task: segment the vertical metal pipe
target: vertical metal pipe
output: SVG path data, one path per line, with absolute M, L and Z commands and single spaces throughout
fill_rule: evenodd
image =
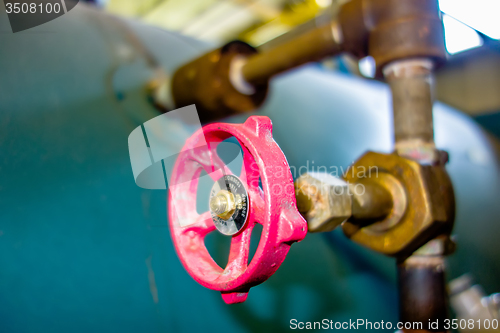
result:
M 431 162 L 437 158 L 433 133 L 433 118 L 432 114 L 433 98 L 433 63 L 430 59 L 422 58 L 420 59 L 408 59 L 395 61 L 387 65 L 383 71 L 385 77 L 390 86 L 392 94 L 395 150 L 400 156 L 406 156 L 424 162 Z
M 426 331 L 427 332 L 445 332 L 445 321 L 448 317 L 448 312 L 447 297 L 445 279 L 445 262 L 443 256 L 423 256 L 413 255 L 404 261 L 398 264 L 398 278 L 400 301 L 400 321 L 406 324 L 404 332 Z M 420 327 L 415 323 L 422 323 Z
M 416 160 L 423 164 L 434 164 L 438 159 L 438 153 L 435 147 L 433 129 L 433 115 L 432 111 L 434 99 L 433 94 L 433 62 L 427 58 L 397 60 L 387 65 L 383 70 L 384 75 L 391 88 L 392 96 L 395 150 L 397 154 Z M 422 322 L 424 332 L 445 332 L 444 326 L 444 320 L 448 318 L 446 285 L 445 280 L 445 265 L 443 252 L 435 249 L 435 244 L 440 244 L 440 240 L 435 239 L 429 242 L 408 258 L 398 264 L 399 303 L 400 317 L 401 322 L 410 323 Z M 414 329 L 405 329 L 404 332 L 414 332 Z

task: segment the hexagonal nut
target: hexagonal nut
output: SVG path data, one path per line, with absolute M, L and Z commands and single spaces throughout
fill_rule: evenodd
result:
M 348 184 L 343 180 L 326 173 L 310 172 L 300 176 L 295 182 L 295 190 L 298 209 L 307 221 L 309 232 L 321 232 L 330 231 L 334 229 L 349 218 L 352 213 L 352 199 Z
M 455 206 L 452 184 L 443 166 L 439 165 L 421 165 L 416 161 L 393 154 L 384 154 L 372 152 L 368 152 L 352 165 L 343 178 L 350 183 L 355 183 L 366 177 L 364 170 L 372 170 L 369 177 L 376 177 L 372 179 L 383 185 L 385 181 L 392 177 L 382 177 L 387 174 L 395 178 L 403 186 L 407 199 L 405 212 L 398 217 L 399 221 L 388 228 L 375 228 L 379 225 L 385 225 L 388 218 L 392 218 L 391 213 L 385 220 L 377 221 L 368 226 L 359 225 L 348 221 L 342 225 L 345 235 L 357 243 L 380 253 L 392 256 L 405 256 L 412 253 L 432 239 L 442 235 L 449 235 L 453 226 Z M 396 202 L 399 198 L 393 198 Z

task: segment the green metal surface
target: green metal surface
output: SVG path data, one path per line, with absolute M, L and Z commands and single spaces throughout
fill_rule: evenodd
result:
M 288 331 L 291 318 L 301 321 L 362 319 L 397 322 L 397 312 L 394 261 L 350 243 L 339 231 L 323 235 L 308 235 L 304 241 L 293 246 L 283 266 L 265 283 L 253 289 L 246 303 L 231 306 L 224 304 L 219 293 L 201 287 L 184 271 L 174 251 L 167 227 L 166 192 L 141 189 L 135 185 L 128 155 L 127 137 L 134 128 L 159 114 L 147 101 L 144 86 L 155 72 L 134 39 L 135 35 L 169 75 L 179 65 L 206 50 L 208 46 L 187 38 L 133 22 L 116 20 L 80 5 L 59 19 L 29 30 L 12 35 L 4 10 L 0 8 L 0 331 L 5 332 L 213 332 Z M 293 167 L 347 166 L 367 149 L 389 151 L 391 146 L 390 108 L 387 86 L 343 75 L 328 73 L 310 67 L 274 80 L 270 98 L 261 113 L 270 116 L 274 123 L 274 135 Z M 448 107 L 439 104 L 436 108 L 436 138 L 439 146 L 450 151 L 451 159 L 449 170 L 457 190 L 458 212 L 457 228 L 459 250 L 451 260 L 451 277 L 471 271 L 488 292 L 500 291 L 500 250 L 497 245 L 500 223 L 498 164 L 484 135 L 474 122 Z M 214 238 L 211 248 L 218 252 L 223 245 Z M 241 122 L 244 117 L 227 120 Z

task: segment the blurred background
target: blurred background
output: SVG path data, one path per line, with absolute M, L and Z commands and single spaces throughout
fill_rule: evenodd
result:
M 272 44 L 281 41 L 278 37 L 294 29 L 298 33 L 306 29 L 312 20 L 321 20 L 333 15 L 344 0 L 189 0 L 104 0 L 96 2 L 103 10 L 122 16 L 137 19 L 143 22 L 217 45 L 236 39 L 242 40 L 254 46 L 265 47 L 266 43 Z M 477 121 L 491 132 L 500 135 L 500 58 L 500 24 L 498 18 L 500 7 L 499 1 L 491 0 L 468 1 L 464 0 L 440 0 L 439 5 L 444 14 L 443 18 L 446 36 L 446 47 L 451 56 L 446 66 L 437 75 L 437 99 L 457 108 L 473 116 Z M 359 64 L 346 56 L 338 60 L 333 60 L 325 65 L 333 69 L 345 67 L 349 72 L 368 77 L 373 77 L 374 65 L 371 59 L 364 59 Z
M 309 234 L 303 242 L 293 245 L 283 265 L 268 281 L 252 289 L 246 302 L 228 307 L 217 292 L 203 288 L 186 273 L 176 255 L 169 234 L 166 207 L 166 191 L 145 190 L 135 185 L 127 145 L 128 134 L 138 126 L 160 114 L 148 95 L 148 87 L 160 74 L 169 79 L 179 66 L 228 41 L 238 38 L 263 49 L 290 37 L 335 14 L 342 1 L 328 0 L 112 0 L 104 1 L 82 1 L 68 13 L 45 24 L 13 34 L 2 2 L 0 6 L 0 332 L 255 332 L 288 332 L 290 318 L 301 321 L 365 319 L 397 322 L 398 314 L 395 260 L 367 250 L 348 240 L 340 230 L 323 234 Z M 457 201 L 457 216 L 454 232 L 458 245 L 457 252 L 449 258 L 449 280 L 469 272 L 488 295 L 500 291 L 500 204 L 500 145 L 500 2 L 496 0 L 441 0 L 449 60 L 436 74 L 435 134 L 437 146 L 451 153 L 447 168 L 454 184 Z M 269 98 L 257 114 L 269 116 L 273 122 L 273 136 L 294 168 L 310 164 L 346 167 L 367 150 L 392 152 L 392 116 L 388 86 L 374 79 L 374 61 L 368 57 L 358 62 L 348 56 L 324 60 L 273 78 Z M 206 245 L 216 258 L 227 252 L 227 239 L 209 238 Z M 183 128 L 169 128 L 174 142 Z M 223 120 L 242 123 L 248 115 Z

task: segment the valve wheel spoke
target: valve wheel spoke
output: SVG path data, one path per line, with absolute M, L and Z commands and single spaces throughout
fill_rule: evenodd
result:
M 240 233 L 232 237 L 228 262 L 225 272 L 229 274 L 234 270 L 238 270 L 240 271 L 248 266 L 248 261 L 251 237 L 251 236 L 255 223 L 263 224 L 265 220 L 265 203 L 262 191 L 259 187 L 259 169 L 254 167 L 256 164 L 254 158 L 245 146 L 241 145 L 243 152 L 243 162 L 240 177 L 247 185 L 247 190 L 250 202 L 250 210 L 248 220 L 249 225 Z
M 242 232 L 232 237 L 231 242 L 228 263 L 225 269 L 225 272 L 230 274 L 234 270 L 240 271 L 247 268 L 248 262 L 250 244 L 251 236 L 252 231 L 255 224 L 253 223 L 247 226 Z
M 215 181 L 216 181 L 225 175 L 230 175 L 234 174 L 231 171 L 220 158 L 217 153 L 212 151 L 216 148 L 211 146 L 208 142 L 208 145 L 195 148 L 190 151 L 190 158 L 194 161 L 201 165 L 207 174 Z
M 196 216 L 195 221 L 195 222 L 188 225 L 184 227 L 183 233 L 194 232 L 201 235 L 205 235 L 215 230 L 215 226 L 210 212 L 208 211 L 203 213 Z

